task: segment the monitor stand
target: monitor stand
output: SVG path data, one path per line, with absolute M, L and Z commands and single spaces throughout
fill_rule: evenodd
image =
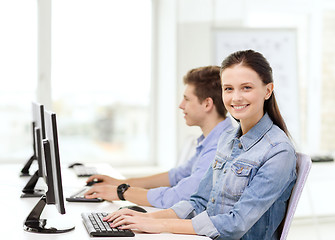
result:
M 31 176 L 29 173 L 29 169 L 31 166 L 34 160 L 37 160 L 37 157 L 34 155 L 32 155 L 24 166 L 21 171 L 20 177 Z
M 26 185 L 23 189 L 22 191 L 21 198 L 42 197 L 45 193 L 45 191 L 40 189 L 35 189 L 35 186 L 39 178 L 38 173 L 38 169 L 33 176 L 30 179 Z
M 46 197 L 44 194 L 39 201 L 30 213 L 26 219 L 24 223 L 24 230 L 29 232 L 40 233 L 64 233 L 73 230 L 75 227 L 70 223 L 69 223 L 63 219 L 59 219 L 58 221 L 52 221 L 56 219 L 52 219 L 54 218 L 46 219 L 41 219 L 40 217 L 46 205 Z

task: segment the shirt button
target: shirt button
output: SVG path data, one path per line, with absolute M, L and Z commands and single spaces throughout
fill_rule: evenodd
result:
M 242 144 L 240 143 L 239 142 L 238 146 L 241 150 L 242 148 Z
M 214 203 L 215 201 L 214 197 L 213 199 L 212 197 L 211 202 Z
M 226 173 L 227 171 L 227 169 L 224 169 L 223 173 Z

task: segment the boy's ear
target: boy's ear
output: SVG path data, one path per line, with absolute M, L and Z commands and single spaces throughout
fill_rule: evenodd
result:
M 204 102 L 206 108 L 211 109 L 213 106 L 214 105 L 213 100 L 213 99 L 209 97 L 205 99 Z

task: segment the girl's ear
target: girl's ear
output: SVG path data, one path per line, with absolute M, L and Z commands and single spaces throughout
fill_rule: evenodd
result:
M 266 91 L 265 100 L 268 100 L 270 98 L 273 91 L 274 86 L 273 83 L 268 83 L 266 86 Z

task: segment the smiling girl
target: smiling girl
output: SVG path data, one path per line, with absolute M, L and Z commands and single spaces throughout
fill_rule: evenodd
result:
M 273 89 L 272 69 L 263 55 L 252 50 L 238 51 L 230 55 L 221 63 L 221 76 L 223 91 L 223 101 L 226 108 L 229 112 L 239 123 L 239 127 L 235 130 L 223 133 L 220 138 L 215 159 L 202 180 L 196 193 L 192 195 L 189 201 L 181 201 L 169 209 L 148 213 L 139 213 L 126 209 L 110 214 L 105 220 L 111 222 L 111 226 L 120 226 L 125 229 L 136 229 L 146 232 L 156 233 L 163 232 L 204 235 L 216 239 L 241 239 L 245 240 L 266 239 L 279 239 L 280 233 L 280 225 L 285 215 L 287 204 L 296 179 L 296 156 L 294 148 L 289 139 L 289 135 L 284 121 L 278 109 Z

